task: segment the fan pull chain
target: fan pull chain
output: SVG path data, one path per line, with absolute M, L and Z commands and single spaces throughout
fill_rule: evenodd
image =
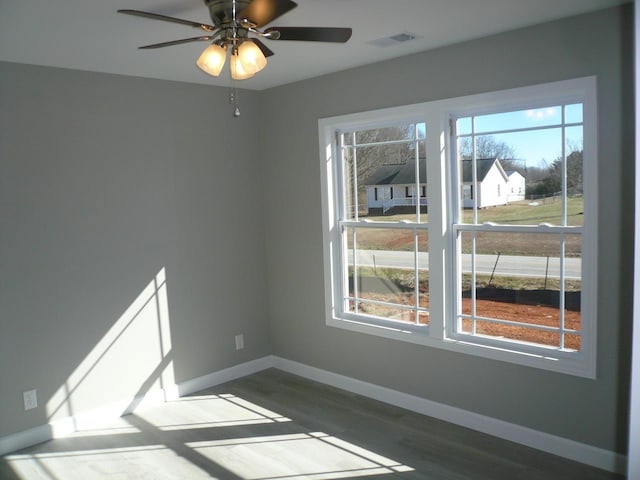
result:
M 238 106 L 237 97 L 237 90 L 235 87 L 231 87 L 233 88 L 230 88 L 230 93 L 229 102 L 234 106 L 233 117 L 237 118 L 238 117 L 240 116 L 240 110 Z

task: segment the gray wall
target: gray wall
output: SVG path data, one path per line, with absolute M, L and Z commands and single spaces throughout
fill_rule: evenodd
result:
M 632 45 L 631 8 L 609 10 L 512 32 L 272 89 L 261 96 L 263 114 L 270 111 L 262 123 L 266 188 L 267 253 L 270 315 L 275 354 L 293 360 L 595 446 L 624 453 L 626 448 L 629 347 L 632 283 L 633 178 Z M 317 124 L 318 118 L 591 75 L 598 75 L 599 127 L 599 214 L 598 377 L 595 381 L 374 337 L 326 326 L 324 309 L 320 177 Z
M 180 382 L 271 353 L 266 305 L 263 214 L 257 142 L 247 141 L 246 132 L 256 132 L 257 93 L 241 91 L 242 117 L 232 120 L 226 89 L 6 63 L 0 63 L 0 437 L 61 417 L 134 396 L 172 380 Z M 25 413 L 22 404 L 22 390 L 37 388 L 40 408 Z M 234 342 L 234 334 L 245 333 L 246 349 L 236 352 Z M 162 288 L 162 277 L 157 277 L 157 292 L 153 284 L 159 272 L 166 277 L 166 290 Z M 169 317 L 161 308 L 166 301 Z

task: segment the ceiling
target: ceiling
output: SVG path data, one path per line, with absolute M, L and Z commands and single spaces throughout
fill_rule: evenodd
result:
M 272 23 L 279 26 L 332 26 L 353 28 L 353 36 L 347 44 L 330 44 L 263 40 L 275 53 L 265 69 L 250 79 L 235 82 L 237 87 L 260 90 L 362 65 L 573 15 L 626 3 L 631 0 L 296 0 L 299 6 Z M 0 60 L 5 61 L 222 86 L 231 85 L 227 67 L 219 79 L 206 75 L 195 66 L 195 60 L 208 43 L 191 43 L 154 50 L 138 50 L 137 46 L 201 35 L 200 31 L 181 25 L 118 14 L 117 9 L 137 9 L 205 23 L 212 23 L 202 0 L 1 0 L 0 5 Z M 388 46 L 378 46 L 370 42 L 403 33 L 418 37 L 413 40 Z

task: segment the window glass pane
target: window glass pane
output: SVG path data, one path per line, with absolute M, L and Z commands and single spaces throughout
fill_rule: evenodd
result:
M 415 324 L 416 318 L 424 325 L 429 321 L 426 310 L 428 306 L 428 259 L 426 253 L 428 249 L 427 232 L 420 232 L 417 236 L 412 229 L 346 228 L 347 245 L 348 249 L 347 260 L 349 271 L 348 307 L 354 313 L 360 313 L 400 321 L 410 321 Z M 416 240 L 418 247 L 418 288 L 416 288 L 416 257 L 415 250 Z M 365 311 L 360 310 L 360 305 L 366 305 Z
M 459 135 L 466 135 L 472 133 L 472 117 L 461 118 L 456 120 L 456 133 Z
M 414 232 L 410 225 L 405 228 L 390 228 L 371 228 L 367 227 L 349 228 L 346 235 L 347 243 L 349 249 L 353 248 L 353 237 L 350 233 L 356 232 L 355 243 L 357 249 L 364 250 L 380 250 L 384 252 L 413 252 L 415 244 L 414 237 Z M 383 258 L 386 266 L 399 266 L 394 263 L 398 257 L 403 257 L 404 253 L 393 256 L 381 257 L 379 253 L 376 258 Z M 420 237 L 419 248 L 425 251 L 428 247 L 426 237 Z M 413 266 L 413 263 L 404 262 L 401 266 Z
M 566 148 L 567 162 L 566 166 L 567 182 L 567 193 L 568 197 L 583 196 L 583 130 L 582 126 L 574 126 L 565 129 Z M 576 224 L 570 222 L 568 224 Z
M 490 222 L 506 224 L 537 225 L 544 223 L 555 225 L 582 225 L 583 165 L 583 125 L 578 125 L 564 128 L 557 126 L 562 110 L 556 107 L 473 117 L 479 130 L 489 131 L 483 125 L 492 124 L 492 134 L 463 136 L 458 138 L 459 169 L 459 203 L 462 209 L 472 209 L 460 215 L 463 223 L 481 223 Z M 574 104 L 564 107 L 567 122 L 578 123 L 582 121 L 582 104 Z M 536 130 L 500 133 L 500 129 L 528 127 L 520 123 L 524 117 Z M 475 152 L 475 169 L 472 160 Z M 564 209 L 565 205 L 567 218 L 565 222 Z M 567 162 L 562 162 L 564 153 Z M 510 205 L 517 208 L 503 208 Z M 565 143 L 563 152 L 563 134 Z
M 478 224 L 492 222 L 498 224 L 529 225 L 538 225 L 543 224 L 562 225 L 562 198 L 558 196 L 553 196 L 530 201 L 520 201 L 485 209 L 478 209 Z M 571 226 L 583 225 L 583 197 L 578 195 L 567 197 L 567 224 Z M 462 214 L 462 223 L 473 223 L 473 209 L 465 209 Z M 472 186 L 465 186 L 462 191 L 462 195 L 470 195 Z
M 359 198 L 362 198 L 360 216 L 368 216 L 370 220 L 381 221 L 427 221 L 416 217 L 419 213 L 426 214 L 427 206 L 426 159 L 424 155 L 424 141 L 413 142 L 411 149 L 401 161 L 396 161 L 394 156 L 387 156 L 386 147 L 374 147 L 358 148 L 358 183 Z M 417 148 L 419 158 L 416 163 L 416 155 L 415 148 Z M 416 178 L 416 166 L 420 172 Z
M 560 273 L 563 236 L 558 234 L 511 233 L 501 232 L 461 232 L 462 255 L 461 302 L 462 320 L 457 324 L 460 332 L 539 344 L 561 348 L 580 349 L 579 335 L 565 334 L 563 328 L 580 331 L 580 313 L 579 301 L 581 285 L 580 235 L 567 235 L 565 239 L 565 261 L 564 280 Z M 564 309 L 561 302 L 561 293 L 564 289 Z M 560 344 L 563 337 L 565 344 Z
M 581 332 L 581 305 L 582 277 L 581 273 L 582 267 L 582 237 L 579 235 L 565 235 L 565 277 L 564 281 L 565 297 L 565 329 Z M 565 336 L 565 348 L 580 350 L 581 344 L 581 335 L 568 333 Z
M 342 218 L 349 219 L 353 219 L 359 216 L 358 206 L 362 202 L 357 202 L 355 197 L 354 184 L 355 177 L 354 172 L 354 157 L 352 148 L 344 148 L 342 151 L 342 188 L 342 192 L 343 206 L 345 210 Z
M 562 225 L 563 194 L 562 189 L 562 128 L 553 128 L 540 130 L 475 137 L 476 148 L 475 177 L 474 185 L 471 137 L 459 139 L 460 166 L 460 204 L 463 209 L 477 208 L 477 223 L 491 222 L 504 224 L 537 225 L 544 223 Z M 572 195 L 581 194 L 582 184 L 581 151 L 573 156 L 580 157 L 580 168 L 573 168 L 571 175 L 572 182 L 567 183 Z M 582 149 L 582 126 L 565 129 L 567 145 Z M 462 214 L 462 222 L 474 223 L 473 209 Z M 578 163 L 573 159 L 572 166 Z
M 565 108 L 565 123 L 583 123 L 583 104 L 574 104 L 572 105 L 567 105 L 563 108 Z
M 561 106 L 551 106 L 543 108 L 522 110 L 516 111 L 484 115 L 474 117 L 474 125 L 476 133 L 480 133 L 501 130 L 532 128 L 551 125 L 559 125 L 562 121 L 561 115 L 562 111 Z
M 429 277 L 428 240 L 428 235 L 427 231 L 418 231 L 418 254 L 417 259 L 418 273 L 418 284 L 419 306 L 425 309 L 429 309 Z M 419 323 L 424 324 L 429 324 L 429 317 L 428 312 L 419 312 Z
M 550 139 L 541 134 L 532 136 L 541 131 L 519 132 L 501 134 L 469 136 L 459 138 L 458 147 L 459 157 L 464 160 L 472 159 L 474 141 L 475 139 L 476 159 L 499 159 L 504 169 L 521 168 L 535 164 L 542 155 L 549 154 L 553 146 L 553 155 L 557 156 L 561 155 L 561 136 L 558 129 L 549 129 L 558 131 L 556 135 Z
M 357 306 L 358 310 L 357 313 L 382 319 L 407 323 L 414 324 L 416 323 L 416 310 L 411 306 L 403 308 L 366 301 L 358 301 Z M 424 325 L 428 324 L 428 315 L 423 312 L 418 312 L 419 324 Z
M 359 145 L 384 142 L 403 140 L 412 140 L 416 138 L 416 125 L 411 123 L 412 124 L 400 124 L 395 126 L 375 128 L 376 129 L 360 130 L 355 133 L 356 144 Z

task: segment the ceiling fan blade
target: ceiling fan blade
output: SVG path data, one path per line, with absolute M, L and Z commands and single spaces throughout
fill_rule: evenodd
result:
M 147 45 L 138 47 L 140 49 L 151 49 L 160 48 L 187 43 L 199 41 L 205 41 L 212 40 L 214 36 L 202 36 L 200 37 L 195 37 L 177 40 Z
M 279 35 L 273 35 L 272 40 L 286 40 L 309 41 L 344 43 L 350 39 L 352 34 L 352 28 L 324 27 L 270 27 L 263 32 L 267 34 L 278 31 Z
M 269 57 L 275 54 L 274 53 L 274 52 L 269 49 L 264 43 L 257 39 L 252 37 L 251 41 L 253 41 L 260 49 L 265 57 Z
M 120 13 L 137 16 L 158 20 L 181 24 L 201 29 L 207 31 L 213 31 L 216 27 L 210 25 L 177 18 L 154 13 L 136 10 L 126 9 L 121 9 L 117 11 Z
M 258 27 L 261 27 L 267 24 L 288 12 L 297 6 L 297 4 L 290 0 L 253 0 L 250 4 L 237 14 L 237 18 L 241 20 L 246 19 L 253 23 Z

